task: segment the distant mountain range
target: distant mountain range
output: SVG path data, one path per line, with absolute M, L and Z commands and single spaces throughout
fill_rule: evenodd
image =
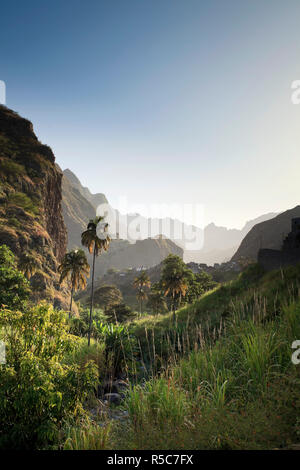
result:
M 108 269 L 113 267 L 120 270 L 128 268 L 138 268 L 143 267 L 148 268 L 157 265 L 170 253 L 183 257 L 183 249 L 173 242 L 162 237 L 151 239 L 149 238 L 131 243 L 127 240 L 113 239 L 108 252 L 102 254 L 96 264 L 95 271 L 95 277 L 102 276 Z M 100 193 L 95 195 L 91 194 L 87 188 L 83 188 L 78 178 L 69 170 L 63 171 L 62 190 L 62 207 L 63 215 L 68 234 L 68 250 L 81 246 L 81 234 L 86 228 L 88 221 L 96 216 L 96 209 L 100 203 L 107 203 L 106 197 Z M 90 262 L 91 256 L 87 253 Z
M 241 230 L 235 229 L 228 229 L 225 227 L 219 227 L 212 223 L 205 227 L 204 232 L 204 242 L 203 249 L 198 251 L 185 251 L 184 256 L 184 261 L 189 262 L 193 261 L 200 263 L 205 263 L 209 265 L 229 261 L 237 250 L 240 244 L 249 231 L 257 224 L 274 218 L 277 214 L 275 213 L 269 213 L 246 222 L 245 226 Z
M 269 213 L 247 222 L 241 230 L 235 229 L 228 229 L 224 227 L 219 227 L 212 223 L 203 229 L 182 223 L 180 221 L 168 218 L 162 219 L 148 219 L 137 214 L 129 214 L 125 217 L 128 224 L 138 220 L 143 227 L 157 227 L 151 234 L 151 238 L 157 238 L 161 234 L 166 238 L 173 242 L 172 250 L 175 244 L 183 250 L 183 257 L 186 262 L 194 261 L 200 263 L 212 264 L 230 260 L 239 246 L 245 236 L 255 224 L 271 219 L 277 215 L 276 213 Z M 88 188 L 82 186 L 79 179 L 71 170 L 68 169 L 63 171 L 64 176 L 63 181 L 63 210 L 66 226 L 67 224 L 69 235 L 68 247 L 80 246 L 80 234 L 84 229 L 88 220 L 95 215 L 95 211 L 99 205 L 105 203 L 110 210 L 113 210 L 103 193 L 92 194 Z M 188 250 L 187 248 L 189 241 L 184 235 L 190 236 L 193 232 L 203 243 L 202 249 L 196 250 Z M 182 230 L 183 236 L 181 239 L 176 238 L 175 234 L 178 227 Z M 128 246 L 123 239 L 123 244 L 119 242 L 119 246 Z M 147 234 L 144 238 L 149 238 L 149 232 Z M 118 210 L 114 212 L 119 216 Z M 130 252 L 135 252 L 133 247 Z

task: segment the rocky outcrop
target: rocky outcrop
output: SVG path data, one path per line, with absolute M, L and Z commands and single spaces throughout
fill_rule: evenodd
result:
M 291 222 L 291 231 L 284 240 L 282 245 L 281 250 L 264 249 L 260 249 L 258 252 L 258 263 L 266 270 L 272 270 L 281 268 L 287 266 L 293 265 L 297 265 L 300 261 L 300 218 L 294 218 Z
M 5 107 L 0 105 L 0 244 L 5 244 L 9 246 L 17 257 L 25 253 L 33 254 L 40 266 L 38 270 L 31 280 L 35 299 L 44 298 L 53 301 L 56 305 L 65 307 L 68 303 L 68 294 L 59 288 L 57 267 L 66 250 L 67 236 L 61 208 L 62 190 L 61 191 L 62 173 L 55 163 L 55 158 L 52 151 L 48 146 L 41 144 L 34 133 L 32 123 Z
M 300 205 L 292 209 L 284 212 L 269 220 L 256 224 L 245 237 L 241 243 L 238 249 L 232 258 L 232 261 L 237 261 L 241 258 L 246 258 L 254 260 L 257 260 L 259 249 L 280 250 L 284 240 L 290 231 L 291 227 L 291 219 L 300 217 Z

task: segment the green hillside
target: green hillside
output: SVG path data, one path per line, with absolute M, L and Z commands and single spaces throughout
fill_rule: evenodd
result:
M 140 449 L 266 449 L 299 447 L 300 427 L 300 367 L 292 363 L 292 344 L 300 335 L 300 303 L 299 299 L 300 271 L 300 266 L 263 275 L 254 266 L 238 280 L 209 293 L 193 305 L 178 312 L 178 328 L 185 327 L 174 341 L 166 341 L 162 334 L 170 325 L 170 317 L 159 317 L 137 321 L 133 327 L 143 344 L 148 344 L 150 356 L 155 357 L 151 344 L 155 346 L 156 356 L 161 355 L 160 342 L 168 343 L 168 348 L 164 349 L 163 370 L 144 384 L 133 387 L 129 393 L 126 404 L 129 415 L 128 423 L 122 428 L 115 428 L 115 438 L 119 448 Z

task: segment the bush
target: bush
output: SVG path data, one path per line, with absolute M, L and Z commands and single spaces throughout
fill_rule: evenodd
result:
M 135 371 L 135 358 L 137 350 L 134 338 L 130 336 L 128 331 L 123 325 L 105 324 L 98 322 L 96 325 L 97 332 L 100 339 L 104 341 L 105 347 L 105 363 L 107 371 L 110 371 L 110 375 L 117 376 L 122 372 L 127 374 L 131 371 Z
M 0 366 L 0 448 L 4 449 L 23 448 L 32 449 L 44 447 L 57 442 L 59 430 L 65 421 L 72 421 L 84 414 L 82 404 L 94 389 L 97 382 L 97 370 L 94 362 L 87 362 L 84 367 L 74 364 L 67 365 L 63 363 L 64 356 L 72 351 L 77 347 L 78 341 L 75 337 L 69 334 L 66 316 L 63 312 L 56 311 L 46 303 L 23 312 L 12 311 L 4 309 L 0 310 L 0 318 L 1 338 L 6 346 L 6 364 Z
M 29 283 L 22 273 L 17 270 L 15 258 L 12 252 L 5 244 L 0 247 L 0 304 L 12 309 L 19 308 L 23 308 L 30 295 Z
M 39 213 L 39 209 L 38 207 L 29 196 L 24 193 L 20 192 L 9 193 L 8 200 L 9 204 L 11 204 L 20 207 L 26 211 L 34 215 L 38 215 Z

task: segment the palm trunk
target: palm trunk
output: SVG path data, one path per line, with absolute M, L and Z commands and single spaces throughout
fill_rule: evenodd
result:
M 176 320 L 176 310 L 175 299 L 175 295 L 173 292 L 173 322 L 175 326 Z
M 93 303 L 94 301 L 94 276 L 95 264 L 95 260 L 96 254 L 95 247 L 94 245 L 93 259 L 92 278 L 91 297 L 90 312 L 89 321 L 88 340 L 88 346 L 90 346 L 90 342 L 92 323 Z
M 142 299 L 140 296 L 140 317 L 142 313 Z M 141 297 L 141 288 L 139 289 L 140 295 Z
M 74 292 L 74 284 L 72 284 L 71 295 L 70 303 L 69 314 L 69 319 L 71 318 L 72 308 L 72 304 Z

